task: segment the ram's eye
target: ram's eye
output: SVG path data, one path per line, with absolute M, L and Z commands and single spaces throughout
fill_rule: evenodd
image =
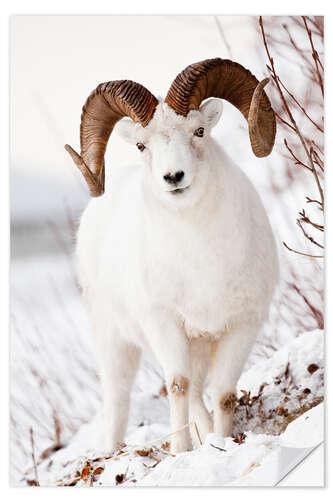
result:
M 204 129 L 203 127 L 199 127 L 199 128 L 195 130 L 194 135 L 198 137 L 203 137 L 204 135 Z
M 136 145 L 138 149 L 142 152 L 145 148 L 145 145 L 142 143 L 137 143 Z

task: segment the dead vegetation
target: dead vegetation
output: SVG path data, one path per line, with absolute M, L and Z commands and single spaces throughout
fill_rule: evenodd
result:
M 111 456 L 103 456 L 92 459 L 86 459 L 80 458 L 66 463 L 64 466 L 65 471 L 62 478 L 57 481 L 57 486 L 87 486 L 91 487 L 99 485 L 99 477 L 105 470 L 109 461 L 118 461 L 120 457 L 128 455 L 141 457 L 143 460 L 143 465 L 148 471 L 155 468 L 160 462 L 170 455 L 169 449 L 170 443 L 163 443 L 161 447 L 153 446 L 149 448 L 145 448 L 135 449 L 129 448 L 125 445 Z M 125 471 L 114 475 L 114 483 L 115 486 L 136 482 L 136 478 L 128 472 L 129 466 L 125 467 Z M 70 472 L 66 473 L 66 467 L 70 467 Z M 74 462 L 75 467 L 72 466 Z
M 282 346 L 287 337 L 281 333 L 289 331 L 292 336 L 316 329 L 324 329 L 324 213 L 325 201 L 324 178 L 324 21 L 322 16 L 266 16 L 253 19 L 260 43 L 260 61 L 268 61 L 262 76 L 271 76 L 271 83 L 267 91 L 277 118 L 277 136 L 274 151 L 274 157 L 267 171 L 267 183 L 265 187 L 269 192 L 266 198 L 272 207 L 278 207 L 278 215 L 271 218 L 281 258 L 281 278 L 270 313 L 270 321 L 260 337 L 255 350 L 259 355 L 268 357 Z
M 311 376 L 317 372 L 318 384 L 320 391 L 313 394 L 310 388 L 295 382 L 292 368 L 288 362 L 283 373 L 275 378 L 271 384 L 264 382 L 260 387 L 257 394 L 253 395 L 250 391 L 241 390 L 242 396 L 238 398 L 235 410 L 235 415 L 233 433 L 237 437 L 245 431 L 275 435 L 281 434 L 286 428 L 288 424 L 310 409 L 316 406 L 324 400 L 324 369 L 313 363 L 304 368 L 304 373 L 308 372 Z
M 311 234 L 310 230 L 319 234 L 321 241 L 324 230 L 323 217 L 325 199 L 323 186 L 324 160 L 323 156 L 324 142 L 324 87 L 323 83 L 324 69 L 320 54 L 323 50 L 324 38 L 323 18 L 319 16 L 308 17 L 310 16 L 291 17 L 291 25 L 282 24 L 282 29 L 286 34 L 290 48 L 301 62 L 305 82 L 308 87 L 304 98 L 294 96 L 292 78 L 287 82 L 280 77 L 276 69 L 275 60 L 272 56 L 270 46 L 276 47 L 281 42 L 271 37 L 267 39 L 262 17 L 260 15 L 259 22 L 265 49 L 269 63 L 267 67 L 275 86 L 276 94 L 274 110 L 284 134 L 284 145 L 292 164 L 298 169 L 303 169 L 311 175 L 318 197 L 313 198 L 305 193 L 305 200 L 307 204 L 313 204 L 317 210 L 315 221 L 303 207 L 299 212 L 296 223 L 305 239 L 318 249 L 324 249 L 324 245 L 318 241 L 317 236 Z M 308 51 L 298 44 L 293 33 L 293 28 L 302 29 L 304 33 L 303 38 L 308 40 Z M 319 255 L 293 249 L 283 242 L 284 246 L 292 252 L 312 258 L 323 258 L 323 252 Z M 314 112 L 314 103 L 317 108 Z

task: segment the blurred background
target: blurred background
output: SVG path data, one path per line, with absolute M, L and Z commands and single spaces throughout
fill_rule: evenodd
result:
M 271 74 L 258 17 L 244 16 L 15 16 L 11 18 L 11 112 L 10 131 L 11 171 L 11 448 L 12 482 L 19 484 L 31 459 L 32 444 L 38 456 L 68 440 L 83 422 L 88 422 L 100 406 L 100 395 L 95 361 L 91 353 L 89 330 L 76 278 L 73 257 L 75 234 L 80 214 L 90 199 L 84 181 L 64 149 L 65 142 L 79 150 L 79 129 L 81 109 L 87 96 L 101 82 L 119 79 L 131 79 L 145 85 L 155 96 L 165 96 L 172 81 L 179 72 L 191 63 L 214 57 L 232 59 L 249 69 L 259 80 Z M 276 87 L 272 81 L 266 89 L 274 109 L 279 115 L 276 145 L 272 154 L 266 159 L 255 158 L 251 151 L 246 122 L 237 110 L 225 101 L 223 117 L 214 131 L 214 136 L 251 179 L 258 191 L 268 212 L 279 249 L 281 265 L 281 282 L 276 294 L 269 321 L 257 342 L 249 364 L 259 357 L 268 357 L 285 342 L 305 331 L 323 327 L 323 231 L 322 208 L 316 180 L 309 159 Z M 323 181 L 323 98 L 320 77 L 323 58 L 323 18 L 307 18 L 307 29 L 301 17 L 266 17 L 262 19 L 277 73 L 290 92 L 283 91 L 315 165 L 320 187 Z M 128 147 L 114 131 L 106 155 L 106 190 L 109 170 L 140 161 L 137 149 Z M 143 368 L 156 382 L 157 392 L 163 380 L 157 366 L 145 363 Z M 304 223 L 304 215 L 314 223 Z M 294 251 L 317 256 L 313 258 Z M 136 390 L 144 390 L 142 383 Z

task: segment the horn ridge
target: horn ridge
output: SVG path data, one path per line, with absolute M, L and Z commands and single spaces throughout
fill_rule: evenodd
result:
M 158 102 L 156 98 L 143 86 L 130 80 L 115 80 L 99 84 L 89 95 L 82 109 L 80 129 L 81 156 L 77 154 L 70 146 L 66 145 L 66 149 L 84 176 L 90 190 L 91 196 L 99 196 L 104 193 L 104 183 L 105 171 L 104 156 L 109 138 L 116 123 L 122 118 L 126 116 L 130 117 L 133 121 L 141 123 L 143 127 L 147 126 L 153 115 Z
M 205 60 L 188 66 L 176 77 L 169 89 L 165 102 L 178 114 L 185 116 L 191 110 L 199 109 L 201 102 L 210 97 L 222 98 L 234 105 L 243 115 L 248 122 L 251 145 L 254 154 L 258 157 L 267 156 L 271 151 L 275 142 L 276 126 L 275 115 L 268 98 L 263 89 L 267 82 L 263 86 L 250 71 L 239 64 L 228 59 L 215 58 Z M 256 98 L 252 99 L 257 88 Z

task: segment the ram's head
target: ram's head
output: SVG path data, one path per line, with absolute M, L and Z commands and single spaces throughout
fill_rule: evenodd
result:
M 232 61 L 215 58 L 190 65 L 178 75 L 172 84 L 164 101 L 160 102 L 145 88 L 139 84 L 128 80 L 114 81 L 101 84 L 90 94 L 83 108 L 80 127 L 81 155 L 77 154 L 69 145 L 64 146 L 82 173 L 89 187 L 91 196 L 97 197 L 103 194 L 105 173 L 104 158 L 108 140 L 116 123 L 124 117 L 131 118 L 120 124 L 120 133 L 128 140 L 137 146 L 145 161 L 150 165 L 156 185 L 168 196 L 174 196 L 185 191 L 192 183 L 195 176 L 195 171 L 204 154 L 205 138 L 220 117 L 222 106 L 218 100 L 203 101 L 208 98 L 213 97 L 226 100 L 238 108 L 248 122 L 249 134 L 253 153 L 258 157 L 267 156 L 273 148 L 276 130 L 275 116 L 267 96 L 263 89 L 270 79 L 260 82 L 244 67 Z

